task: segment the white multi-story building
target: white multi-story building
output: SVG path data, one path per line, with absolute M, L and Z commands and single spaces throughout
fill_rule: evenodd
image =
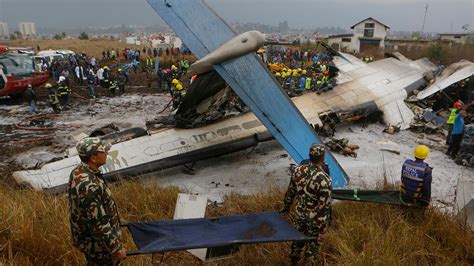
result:
M 9 32 L 7 23 L 1 22 L 0 23 L 0 37 L 5 37 L 9 36 Z
M 36 30 L 35 23 L 31 22 L 22 22 L 18 24 L 19 30 L 19 32 L 24 36 L 36 36 L 37 34 Z
M 391 28 L 370 16 L 369 18 L 363 20 L 352 26 L 353 33 L 347 34 L 333 35 L 328 37 L 328 44 L 332 46 L 336 46 L 341 50 L 346 50 L 350 52 L 354 52 L 359 53 L 367 49 L 376 48 L 384 48 L 385 44 L 385 39 L 387 35 L 387 31 Z

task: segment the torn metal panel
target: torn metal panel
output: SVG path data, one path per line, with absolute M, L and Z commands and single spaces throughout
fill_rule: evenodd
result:
M 435 82 L 430 86 L 421 92 L 417 94 L 417 99 L 421 100 L 426 98 L 442 90 L 443 90 L 456 83 L 470 77 L 470 76 L 474 75 L 474 63 L 466 60 L 462 60 L 458 62 L 451 65 L 444 69 L 440 76 L 436 78 Z
M 425 122 L 431 122 L 434 126 L 439 127 L 443 126 L 447 121 L 447 119 L 439 116 L 434 113 L 431 111 L 425 111 L 422 116 L 422 117 Z

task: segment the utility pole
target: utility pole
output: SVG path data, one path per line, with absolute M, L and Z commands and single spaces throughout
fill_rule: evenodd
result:
M 423 39 L 423 34 L 425 26 L 426 19 L 428 10 L 429 4 L 426 4 L 425 9 L 425 11 L 423 23 L 421 32 L 421 36 Z

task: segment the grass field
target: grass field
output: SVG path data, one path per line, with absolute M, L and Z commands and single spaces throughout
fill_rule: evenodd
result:
M 410 212 L 396 207 L 383 205 L 342 202 L 334 206 L 334 219 L 327 239 L 322 246 L 320 261 L 329 265 L 399 265 L 472 265 L 474 261 L 474 233 L 459 223 L 452 217 L 430 208 L 426 213 Z M 72 247 L 68 218 L 67 200 L 65 195 L 55 196 L 29 190 L 16 190 L 2 183 L 0 187 L 0 199 L 1 203 L 0 216 L 0 263 L 19 265 L 77 265 L 85 263 L 81 254 Z M 127 182 L 113 187 L 112 191 L 119 207 L 122 222 L 164 219 L 172 219 L 178 192 L 177 188 L 164 188 L 157 185 L 144 185 L 137 183 Z M 279 188 L 269 188 L 267 192 L 249 196 L 233 194 L 227 197 L 223 207 L 208 207 L 207 216 L 220 216 L 280 209 L 284 191 Z M 243 245 L 240 252 L 231 258 L 216 262 L 221 265 L 275 265 L 288 264 L 289 243 Z M 202 264 L 198 260 L 185 251 L 168 253 L 158 258 L 167 265 L 185 264 Z M 142 255 L 127 259 L 124 265 L 151 265 L 151 256 Z M 124 240 L 128 249 L 133 249 L 133 244 L 128 234 L 124 233 Z

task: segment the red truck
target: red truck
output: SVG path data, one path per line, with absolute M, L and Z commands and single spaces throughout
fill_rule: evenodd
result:
M 36 65 L 32 56 L 27 54 L 15 53 L 10 50 L 7 46 L 0 46 L 0 96 L 11 96 L 13 97 L 21 95 L 27 88 L 28 84 L 35 86 L 40 86 L 48 81 L 49 74 L 48 71 L 43 71 Z

